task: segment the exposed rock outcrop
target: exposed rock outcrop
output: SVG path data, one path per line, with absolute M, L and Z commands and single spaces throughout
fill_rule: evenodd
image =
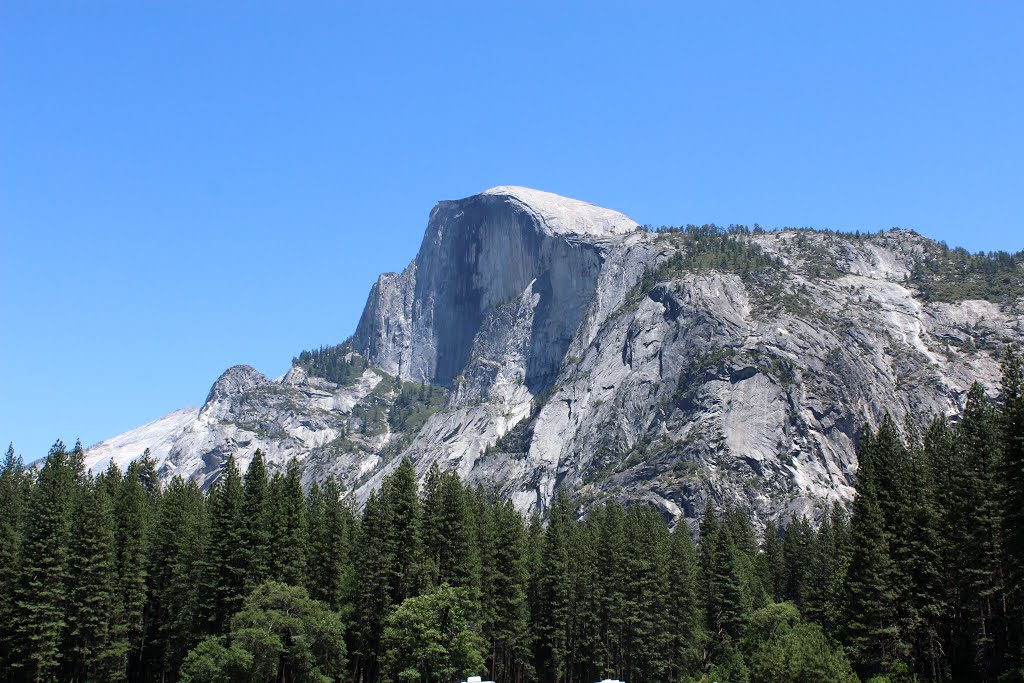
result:
M 374 287 L 353 339 L 353 347 L 379 368 L 406 379 L 448 386 L 468 373 L 481 383 L 464 396 L 485 397 L 488 385 L 479 363 L 500 362 L 500 358 L 471 355 L 475 351 L 502 357 L 509 353 L 521 358 L 524 375 L 519 379 L 535 393 L 550 385 L 594 294 L 602 263 L 602 250 L 614 239 L 634 233 L 638 225 L 619 213 L 548 193 L 522 188 L 500 187 L 464 200 L 440 202 L 430 214 L 427 230 L 417 258 L 402 274 L 383 274 Z M 490 333 L 475 341 L 481 329 L 507 336 L 500 350 Z M 498 329 L 515 322 L 514 328 Z
M 495 488 L 524 510 L 547 507 L 556 489 L 566 487 L 584 504 L 614 497 L 656 505 L 667 517 L 695 520 L 707 502 L 737 501 L 761 520 L 820 512 L 831 500 L 849 501 L 856 470 L 855 443 L 862 424 L 877 425 L 886 410 L 897 418 L 954 413 L 974 380 L 993 390 L 998 380 L 998 355 L 1007 343 L 1024 341 L 1024 301 L 928 301 L 912 282 L 913 269 L 941 246 L 912 232 L 896 230 L 863 237 L 804 231 L 738 233 L 728 247 L 755 250 L 762 265 L 690 258 L 694 244 L 673 234 L 653 234 L 617 212 L 526 188 L 500 187 L 463 200 L 442 202 L 432 211 L 420 253 L 402 273 L 385 273 L 373 287 L 348 350 L 367 359 L 371 367 L 343 387 L 296 367 L 277 382 L 244 365 L 231 368 L 215 383 L 202 409 L 179 412 L 87 450 L 88 463 L 95 467 L 137 456 L 148 444 L 159 458 L 164 477 L 179 473 L 209 483 L 230 452 L 244 465 L 258 447 L 266 452 L 273 468 L 294 456 L 302 461 L 307 481 L 335 475 L 363 500 L 405 454 L 423 475 L 433 462 Z

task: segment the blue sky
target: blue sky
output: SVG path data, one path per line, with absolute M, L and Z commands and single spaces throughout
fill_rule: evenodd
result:
M 341 341 L 353 331 L 371 283 L 381 271 L 400 270 L 415 255 L 432 204 L 506 183 L 532 186 L 609 206 L 651 225 L 711 222 L 872 230 L 900 225 L 972 250 L 1024 249 L 1024 2 L 594 3 L 442 3 L 58 2 L 4 0 L 0 5 L 0 378 L 0 440 L 34 460 L 57 438 L 90 444 L 204 399 L 210 385 L 227 366 L 246 362 L 273 377 L 283 373 L 300 349 Z

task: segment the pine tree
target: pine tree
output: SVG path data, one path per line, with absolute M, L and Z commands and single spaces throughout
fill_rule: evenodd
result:
M 863 676 L 881 672 L 895 657 L 898 632 L 895 624 L 894 603 L 897 594 L 893 584 L 893 564 L 889 552 L 888 536 L 885 531 L 885 519 L 878 496 L 878 486 L 875 480 L 877 449 L 869 428 L 865 427 L 858 452 L 859 463 L 857 489 L 851 526 L 851 544 L 853 551 L 846 581 L 846 643 L 855 669 Z
M 570 664 L 569 642 L 571 621 L 572 579 L 569 550 L 572 519 L 569 498 L 560 491 L 556 496 L 545 532 L 539 576 L 540 601 L 538 670 L 544 683 L 560 683 L 566 680 Z
M 319 483 L 313 482 L 306 497 L 306 514 L 308 535 L 306 577 L 304 586 L 311 597 L 318 600 L 322 600 L 318 593 L 317 586 L 322 565 L 327 562 L 328 546 L 326 527 L 326 500 Z
M 1002 363 L 1002 393 L 1000 399 L 999 422 L 1003 452 L 1003 471 L 1002 531 L 1004 542 L 1004 565 L 1007 569 L 1006 590 L 1008 604 L 1009 642 L 1009 654 L 1012 664 L 1024 680 L 1024 357 L 1008 349 Z
M 208 494 L 209 521 L 208 550 L 204 557 L 202 601 L 200 609 L 207 634 L 220 634 L 224 632 L 230 619 L 239 609 L 245 596 L 245 585 L 248 574 L 247 553 L 243 545 L 242 531 L 244 522 L 241 516 L 243 499 L 241 478 L 233 456 L 229 455 L 220 475 Z
M 940 547 L 939 516 L 935 506 L 934 482 L 931 469 L 921 446 L 915 442 L 907 451 L 906 471 L 908 486 L 904 499 L 903 529 L 897 532 L 896 536 L 902 536 L 905 553 L 896 561 L 894 569 L 904 577 L 902 593 L 898 596 L 900 628 L 903 637 L 910 649 L 909 664 L 922 675 L 937 681 L 946 669 L 941 638 L 941 617 L 949 608 L 944 596 Z
M 250 462 L 244 478 L 242 510 L 241 515 L 243 527 L 242 532 L 243 545 L 249 556 L 247 563 L 248 567 L 244 592 L 249 593 L 269 578 L 271 530 L 267 475 L 264 458 L 261 450 L 257 449 Z
M 391 508 L 390 516 L 392 521 L 391 530 L 394 546 L 401 554 L 400 560 L 393 564 L 393 575 L 390 581 L 392 602 L 397 605 L 410 597 L 420 594 L 427 586 L 427 577 L 424 564 L 426 555 L 423 543 L 423 519 L 415 470 L 411 462 L 405 458 L 381 486 L 386 505 Z
M 308 540 L 308 533 L 306 515 L 306 503 L 301 484 L 301 474 L 297 460 L 293 458 L 288 464 L 284 475 L 275 475 L 270 484 L 271 536 L 270 572 L 274 580 L 294 586 L 303 586 L 305 581 Z
M 543 564 L 543 552 L 545 532 L 539 512 L 535 509 L 530 516 L 527 526 L 527 558 L 528 588 L 527 599 L 529 607 L 532 660 L 538 670 L 542 661 L 540 636 L 545 608 L 541 583 L 541 568 Z
M 730 527 L 722 522 L 709 504 L 701 524 L 700 560 L 705 608 L 709 633 L 717 639 L 736 639 L 740 634 L 748 612 L 749 600 L 744 591 L 740 552 L 734 543 Z
M 77 439 L 75 445 L 68 454 L 68 460 L 69 474 L 71 479 L 70 484 L 69 495 L 74 491 L 76 487 L 85 483 L 86 475 L 84 464 L 85 457 L 83 448 L 80 439 Z M 69 497 L 68 505 L 72 504 Z
M 979 677 L 993 678 L 1002 669 L 1006 643 L 1004 606 L 1000 505 L 1003 495 L 1001 478 L 1003 473 L 1001 448 L 995 416 L 981 385 L 976 383 L 969 392 L 963 415 L 956 431 L 957 449 L 963 456 L 964 476 L 963 506 L 965 530 L 964 575 L 963 593 L 968 597 L 966 605 L 968 619 L 974 634 L 973 655 Z
M 923 673 L 937 674 L 941 667 L 939 660 L 939 616 L 942 611 L 941 559 L 939 553 L 939 527 L 934 498 L 931 466 L 916 442 L 917 429 L 909 422 L 906 431 L 913 437 L 910 444 L 905 443 L 890 416 L 886 415 L 877 433 L 870 435 L 860 456 L 861 465 L 858 475 L 858 496 L 869 490 L 881 514 L 881 531 L 890 565 L 884 589 L 892 595 L 890 622 L 886 627 L 886 661 L 878 663 L 888 665 L 900 662 Z
M 601 649 L 600 621 L 595 606 L 599 605 L 602 595 L 598 565 L 598 535 L 595 525 L 573 521 L 569 527 L 569 565 L 571 569 L 570 586 L 570 603 L 568 637 L 568 669 L 567 676 L 571 681 L 590 680 L 600 677 L 600 670 L 595 664 L 599 657 Z
M 189 650 L 197 644 L 203 629 L 199 613 L 199 594 L 204 568 L 203 559 L 207 530 L 207 512 L 204 498 L 193 480 L 187 482 L 176 476 L 167 485 L 159 499 L 152 529 L 147 575 L 149 598 L 147 633 L 147 672 L 149 678 L 162 680 L 174 677 Z
M 70 458 L 62 442 L 57 441 L 50 450 L 29 497 L 18 560 L 16 585 L 13 594 L 13 619 L 16 631 L 17 648 L 13 663 L 15 668 L 22 669 L 29 680 L 40 681 L 51 679 L 56 674 L 64 631 L 66 627 L 68 527 L 68 504 L 71 499 L 75 476 Z
M 804 611 L 806 617 L 818 624 L 829 637 L 839 638 L 844 620 L 844 588 L 849 560 L 849 523 L 845 511 L 837 501 L 828 513 L 823 515 L 822 523 L 816 534 L 815 551 L 809 573 L 808 598 Z
M 940 541 L 937 548 L 942 589 L 942 597 L 948 606 L 946 612 L 940 619 L 940 625 L 950 680 L 964 680 L 973 676 L 973 653 L 972 636 L 966 604 L 964 569 L 966 565 L 967 527 L 964 522 L 967 513 L 965 507 L 970 504 L 966 497 L 968 477 L 964 476 L 963 454 L 956 445 L 955 433 L 942 418 L 935 418 L 924 436 L 924 456 L 931 469 L 930 475 L 934 485 L 934 497 Z
M 785 599 L 787 581 L 785 557 L 783 547 L 783 538 L 779 528 L 773 522 L 769 522 L 765 529 L 762 543 L 761 562 L 762 567 L 761 572 L 763 582 L 770 595 L 771 599 L 777 602 Z
M 805 607 L 810 586 L 812 563 L 815 555 L 814 534 L 805 516 L 791 521 L 786 527 L 783 542 L 783 552 L 785 572 L 784 591 L 784 599 L 793 603 L 802 611 Z
M 424 533 L 431 551 L 430 565 L 437 570 L 432 582 L 436 585 L 447 583 L 455 587 L 466 588 L 475 602 L 479 594 L 480 560 L 476 546 L 476 532 L 468 496 L 456 473 L 436 474 L 432 472 L 428 477 L 423 504 Z
M 425 570 L 432 585 L 437 585 L 440 570 L 438 554 L 442 542 L 440 524 L 441 485 L 443 476 L 436 461 L 431 464 L 423 483 L 421 493 L 422 531 L 425 553 Z
M 114 520 L 111 502 L 104 487 L 90 479 L 75 492 L 72 512 L 68 559 L 68 572 L 67 635 L 63 647 L 65 660 L 64 675 L 72 680 L 99 680 L 115 678 L 124 674 L 121 661 L 109 661 L 109 637 L 115 614 Z
M 522 683 L 533 678 L 530 643 L 528 592 L 528 540 L 522 517 L 509 501 L 493 504 L 492 513 L 495 542 L 492 577 L 493 623 L 490 636 L 491 677 L 497 683 Z
M 357 580 L 355 612 L 360 616 L 356 624 L 354 660 L 357 676 L 368 681 L 375 680 L 379 669 L 384 623 L 393 608 L 425 587 L 427 580 L 424 558 L 426 554 L 421 539 L 428 530 L 423 523 L 414 470 L 409 462 L 405 460 L 382 483 L 381 488 L 368 499 L 364 508 L 355 554 Z M 434 496 L 445 496 L 447 484 L 438 484 Z M 455 476 L 458 500 L 463 502 L 462 488 Z
M 633 544 L 633 551 L 627 555 L 627 571 L 631 579 L 626 596 L 626 650 L 628 654 L 624 680 L 664 680 L 670 667 L 670 649 L 673 638 L 670 625 L 669 600 L 669 582 L 670 546 L 667 526 L 651 507 L 639 506 L 630 509 L 627 516 L 627 533 Z
M 749 612 L 766 606 L 770 600 L 769 591 L 762 578 L 759 568 L 760 564 L 758 542 L 756 534 L 751 523 L 751 519 L 747 511 L 737 506 L 728 506 L 723 515 L 723 520 L 728 526 L 735 546 L 738 552 L 739 568 L 742 584 L 745 611 Z
M 893 659 L 901 661 L 909 667 L 924 666 L 922 650 L 927 649 L 935 634 L 929 635 L 934 607 L 928 604 L 938 587 L 938 558 L 934 551 L 937 543 L 930 472 L 913 440 L 917 430 L 909 420 L 905 430 L 911 437 L 910 443 L 905 442 L 888 414 L 875 436 L 874 483 L 878 490 L 884 517 L 884 531 L 889 543 L 889 552 L 892 563 L 892 588 L 895 593 L 894 623 L 897 629 Z
M 696 553 L 689 530 L 684 521 L 680 521 L 671 536 L 671 544 L 669 574 L 669 621 L 672 637 L 670 650 L 673 654 L 667 679 L 677 681 L 695 672 L 701 659 L 705 639 L 704 626 L 704 617 L 698 598 L 699 568 Z
M 860 494 L 855 509 L 852 526 L 852 537 L 855 549 L 851 561 L 847 584 L 847 638 L 853 659 L 859 671 L 865 674 L 880 672 L 891 660 L 895 649 L 894 643 L 898 635 L 893 614 L 895 593 L 891 586 L 892 563 L 883 534 L 883 517 L 878 503 L 866 495 Z
M 146 448 L 140 458 L 133 463 L 135 466 L 135 473 L 148 499 L 148 503 L 154 503 L 159 496 L 160 490 L 159 478 L 156 471 L 156 463 L 149 448 Z
M 148 494 L 143 487 L 139 468 L 134 461 L 128 466 L 114 502 L 115 534 L 115 596 L 116 616 L 112 635 L 112 656 L 121 656 L 130 676 L 139 668 L 144 626 L 144 610 L 146 603 L 146 541 L 148 514 L 147 506 Z
M 356 560 L 357 582 L 355 610 L 359 617 L 355 624 L 353 658 L 355 679 L 370 682 L 377 679 L 380 664 L 381 646 L 385 621 L 393 608 L 391 584 L 397 552 L 392 528 L 391 509 L 385 502 L 379 490 L 370 495 L 365 504 L 356 545 Z
M 116 501 L 122 484 L 123 474 L 115 461 L 111 459 L 106 470 L 97 477 L 97 483 L 105 489 L 108 497 L 111 501 Z
M 596 548 L 596 579 L 589 609 L 596 614 L 598 622 L 598 642 L 594 655 L 601 666 L 600 677 L 605 678 L 619 678 L 625 675 L 626 656 L 623 650 L 627 616 L 627 593 L 631 579 L 626 559 L 631 547 L 628 535 L 625 509 L 619 503 L 609 503 L 592 514 Z
M 352 596 L 353 569 L 351 564 L 353 521 L 351 512 L 342 500 L 340 489 L 336 480 L 329 478 L 322 489 L 314 484 L 309 496 L 310 552 L 307 570 L 309 577 L 309 591 L 311 596 L 326 603 L 336 610 L 340 610 Z
M 14 623 L 15 616 L 13 599 L 16 581 L 19 541 L 25 510 L 29 479 L 26 474 L 21 458 L 15 455 L 13 444 L 8 448 L 4 461 L 0 466 L 0 567 L 6 568 L 0 571 L 0 671 L 6 671 L 13 663 L 15 644 Z
M 480 559 L 479 566 L 479 580 L 480 591 L 476 621 L 486 641 L 491 641 L 496 618 L 495 571 L 495 555 L 497 555 L 495 522 L 489 497 L 482 487 L 478 485 L 475 490 L 467 491 L 471 496 L 468 503 L 472 508 L 475 531 L 475 545 L 477 554 Z M 490 654 L 487 662 L 493 666 Z

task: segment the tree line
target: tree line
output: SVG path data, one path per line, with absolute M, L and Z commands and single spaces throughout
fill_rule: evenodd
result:
M 672 529 L 651 506 L 610 503 L 578 510 L 564 490 L 557 494 L 546 519 L 522 516 L 509 502 L 433 467 L 420 487 L 413 464 L 404 459 L 358 511 L 333 479 L 304 488 L 297 461 L 270 476 L 261 453 L 254 455 L 243 476 L 231 456 L 209 492 L 177 477 L 161 487 L 148 454 L 121 472 L 114 464 L 96 477 L 85 471 L 80 444 L 69 451 L 58 441 L 39 468 L 27 469 L 9 448 L 0 478 L 0 673 L 10 681 L 416 681 L 442 683 L 480 674 L 499 683 L 588 683 L 608 677 L 632 682 L 1021 681 L 1024 592 L 1024 385 L 1021 355 L 1006 354 L 1000 399 L 993 401 L 976 384 L 955 423 L 937 418 L 923 429 L 886 419 L 860 437 L 857 491 L 850 514 L 838 504 L 817 520 L 795 519 L 757 534 L 745 510 L 708 505 L 694 533 L 683 523 Z

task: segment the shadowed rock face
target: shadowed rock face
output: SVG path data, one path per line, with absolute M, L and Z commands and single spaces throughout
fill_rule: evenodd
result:
M 345 387 L 295 369 L 275 381 L 246 366 L 232 367 L 218 379 L 201 409 L 182 410 L 87 450 L 87 465 L 124 464 L 150 445 L 166 478 L 178 473 L 211 483 L 231 452 L 244 468 L 257 448 L 263 449 L 272 471 L 294 456 L 302 462 L 306 484 L 333 475 L 363 501 L 404 455 L 423 476 L 434 462 L 511 499 L 521 510 L 546 509 L 557 487 L 567 487 L 584 505 L 611 499 L 647 502 L 671 518 L 694 523 L 707 503 L 738 502 L 759 522 L 802 514 L 817 515 L 833 501 L 849 502 L 856 471 L 856 442 L 862 424 L 877 426 L 887 410 L 897 419 L 956 413 L 973 380 L 994 391 L 999 375 L 999 355 L 1008 343 L 1024 342 L 1024 301 L 926 301 L 908 279 L 916 260 L 939 250 L 939 245 L 906 230 L 860 237 L 793 231 L 741 235 L 736 239 L 764 250 L 774 265 L 754 274 L 709 263 L 667 274 L 645 291 L 634 288 L 646 271 L 687 254 L 686 241 L 645 232 L 620 213 L 526 188 L 500 187 L 463 200 L 441 202 L 432 210 L 420 252 L 404 272 L 383 274 L 372 289 L 351 346 L 373 366 Z M 445 407 L 409 429 L 389 416 L 411 394 L 394 377 L 448 387 Z
M 424 241 L 415 260 L 401 275 L 385 274 L 374 286 L 353 340 L 355 348 L 375 365 L 402 378 L 448 386 L 467 369 L 477 334 L 490 315 L 529 294 L 531 310 L 523 382 L 533 394 L 549 387 L 593 297 L 608 239 L 634 231 L 637 225 L 618 213 L 548 194 L 521 188 L 499 188 L 462 200 L 441 202 L 431 213 Z M 574 221 L 572 211 L 580 211 L 583 217 Z

